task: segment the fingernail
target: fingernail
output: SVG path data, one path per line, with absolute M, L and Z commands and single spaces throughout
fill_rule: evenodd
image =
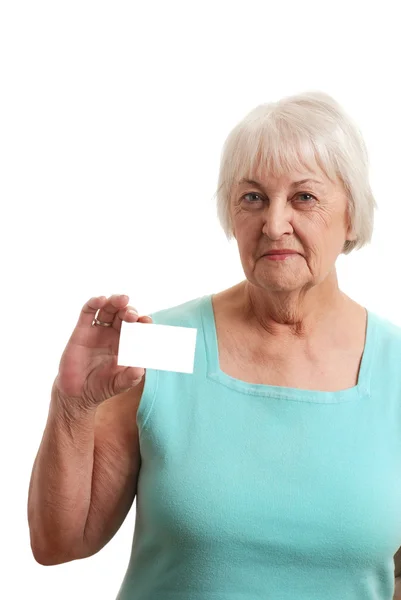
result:
M 138 316 L 138 312 L 136 310 L 132 309 L 128 309 L 127 313 L 128 312 L 130 314 Z

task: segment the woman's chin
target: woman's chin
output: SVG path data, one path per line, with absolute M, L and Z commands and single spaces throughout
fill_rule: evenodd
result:
M 294 292 L 301 289 L 305 287 L 308 282 L 300 279 L 299 275 L 292 274 L 288 274 L 288 276 L 275 276 L 274 274 L 270 274 L 263 279 L 259 277 L 258 278 L 263 288 L 267 289 L 273 292 Z

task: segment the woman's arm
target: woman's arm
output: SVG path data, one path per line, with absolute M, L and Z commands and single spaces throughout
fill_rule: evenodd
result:
M 127 392 L 106 400 L 94 411 L 74 411 L 72 403 L 67 407 L 53 389 L 48 420 L 41 444 L 33 467 L 30 484 L 28 504 L 28 516 L 32 550 L 36 560 L 43 565 L 53 565 L 90 556 L 97 552 L 112 538 L 123 522 L 135 497 L 140 461 L 136 423 L 136 413 L 144 384 L 143 380 L 140 385 Z
M 395 577 L 395 592 L 394 590 L 393 600 L 401 600 L 401 576 L 397 576 L 399 577 Z
M 394 565 L 395 585 L 395 590 L 393 600 L 401 600 L 401 546 L 397 551 L 394 556 Z

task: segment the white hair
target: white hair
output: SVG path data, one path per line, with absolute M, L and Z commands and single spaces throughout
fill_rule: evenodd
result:
M 230 210 L 230 198 L 233 185 L 243 177 L 250 177 L 255 168 L 261 169 L 275 177 L 279 177 L 293 169 L 300 170 L 318 165 L 329 179 L 334 182 L 338 177 L 342 182 L 348 198 L 348 216 L 357 240 L 345 241 L 342 253 L 349 254 L 354 248 L 359 249 L 371 241 L 374 221 L 374 210 L 377 206 L 369 181 L 369 160 L 365 143 L 358 127 L 332 97 L 322 91 L 311 91 L 283 98 L 278 101 L 257 106 L 240 121 L 229 134 L 222 149 L 217 193 L 217 212 L 219 220 L 228 240 L 234 238 Z

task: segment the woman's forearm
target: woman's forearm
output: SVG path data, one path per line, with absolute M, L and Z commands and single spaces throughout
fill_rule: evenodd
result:
M 393 597 L 393 600 L 401 600 L 401 576 L 399 576 L 395 578 L 395 589 Z
M 53 385 L 52 396 L 47 424 L 32 472 L 28 500 L 28 517 L 32 549 L 36 559 L 43 564 L 57 564 L 63 559 L 74 558 L 77 544 L 80 544 L 90 506 L 94 448 L 94 426 L 95 412 L 79 412 L 77 408 L 73 414 L 73 406 L 67 408 L 56 392 Z

